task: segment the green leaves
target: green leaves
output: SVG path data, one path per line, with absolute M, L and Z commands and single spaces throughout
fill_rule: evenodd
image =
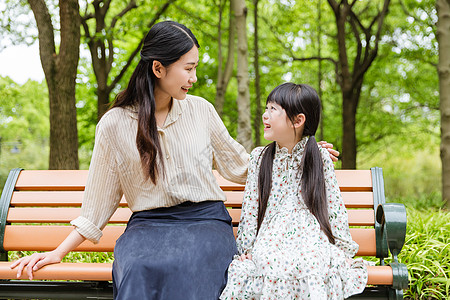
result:
M 30 169 L 48 169 L 49 114 L 48 94 L 45 82 L 40 83 L 33 81 L 29 81 L 22 85 L 14 83 L 10 78 L 0 77 L 0 184 L 2 189 L 10 169 L 18 167 Z
M 407 264 L 409 273 L 410 285 L 404 296 L 413 299 L 448 299 L 450 288 L 450 213 L 440 210 L 419 210 L 407 209 L 408 215 L 408 228 L 406 242 L 398 258 L 403 262 Z

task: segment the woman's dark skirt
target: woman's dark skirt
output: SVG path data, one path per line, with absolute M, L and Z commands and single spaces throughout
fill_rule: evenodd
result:
M 114 252 L 115 259 L 113 266 L 114 299 L 122 300 L 131 299 L 208 300 L 218 299 L 222 290 L 226 285 L 228 265 L 237 251 L 230 217 L 222 201 L 207 201 L 199 203 L 186 202 L 177 206 L 138 212 L 134 213 L 130 219 L 123 235 L 117 240 Z

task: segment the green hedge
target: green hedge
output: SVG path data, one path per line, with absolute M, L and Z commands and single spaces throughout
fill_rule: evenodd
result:
M 405 293 L 405 299 L 449 299 L 450 277 L 450 212 L 435 209 L 421 210 L 407 208 L 408 219 L 407 234 L 405 244 L 399 256 L 400 261 L 406 264 L 408 268 L 410 284 L 408 289 Z

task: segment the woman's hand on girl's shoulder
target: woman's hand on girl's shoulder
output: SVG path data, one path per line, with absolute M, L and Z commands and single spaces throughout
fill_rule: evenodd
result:
M 321 147 L 326 149 L 329 153 L 330 157 L 333 162 L 337 162 L 339 158 L 338 158 L 340 154 L 337 150 L 333 149 L 333 144 L 329 143 L 325 141 L 321 141 L 317 143 L 321 146 Z

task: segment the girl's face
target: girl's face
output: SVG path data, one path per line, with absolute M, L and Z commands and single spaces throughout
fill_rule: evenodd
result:
M 153 65 L 154 72 L 158 79 L 157 80 L 155 88 L 155 98 L 164 97 L 171 97 L 180 100 L 184 99 L 189 90 L 197 80 L 196 74 L 196 70 L 199 60 L 199 54 L 198 49 L 195 45 L 191 50 L 179 58 L 178 60 L 167 67 L 165 67 L 158 63 Z
M 285 111 L 281 106 L 274 102 L 268 102 L 266 106 L 265 111 L 262 117 L 264 126 L 264 138 L 271 141 L 276 141 L 280 147 L 286 147 L 290 153 L 294 146 L 299 142 L 302 137 L 306 116 L 302 113 L 295 117 L 292 123 Z
M 290 120 L 287 116 L 286 111 L 279 105 L 274 102 L 269 102 L 266 106 L 264 114 L 262 116 L 264 127 L 264 138 L 271 141 L 276 141 L 280 147 L 287 147 L 295 141 L 295 134 L 293 126 Z

